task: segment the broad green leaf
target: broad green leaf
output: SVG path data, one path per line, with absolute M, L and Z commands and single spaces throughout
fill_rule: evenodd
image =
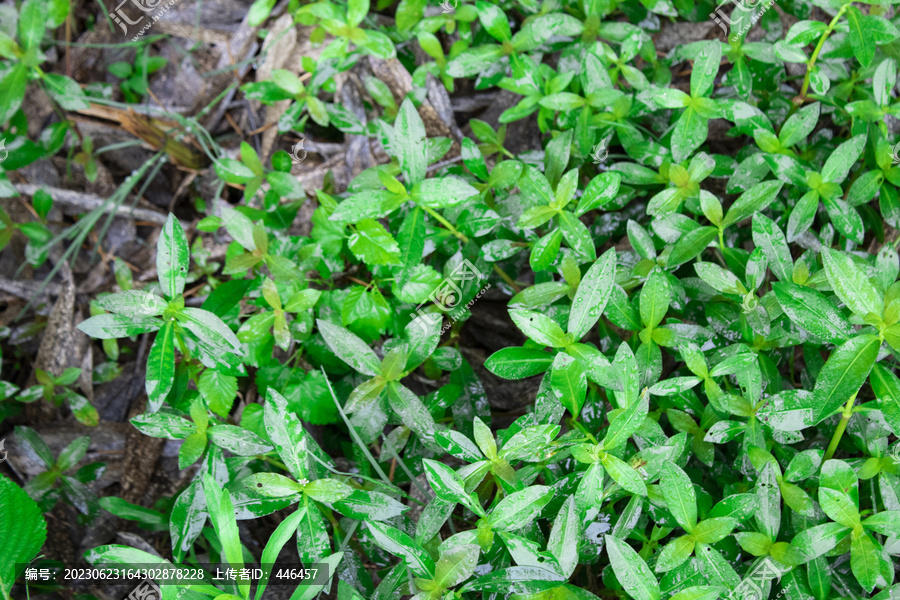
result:
M 871 383 L 872 389 L 878 399 L 878 404 L 887 423 L 896 435 L 900 436 L 900 378 L 882 364 L 875 364 L 871 373 Z
M 862 334 L 849 340 L 834 350 L 817 377 L 813 392 L 818 410 L 816 417 L 818 423 L 832 414 L 850 399 L 860 388 L 866 380 L 876 360 L 881 343 L 877 336 L 870 334 Z
M 366 218 L 359 221 L 355 226 L 355 230 L 350 236 L 348 244 L 352 252 L 361 260 L 370 265 L 391 265 L 400 264 L 400 249 L 396 241 L 382 224 L 370 218 Z
M 851 325 L 839 310 L 821 293 L 808 287 L 799 286 L 787 280 L 783 280 L 773 285 L 775 295 L 782 309 L 793 322 L 814 335 L 829 343 L 840 344 L 846 341 L 853 332 Z
M 533 311 L 522 309 L 510 309 L 509 314 L 516 326 L 528 337 L 534 341 L 545 346 L 556 347 L 561 347 L 568 344 L 568 339 L 559 324 L 543 314 Z
M 186 237 L 180 222 L 170 213 L 157 243 L 157 256 L 156 263 L 159 282 L 166 296 L 172 299 L 183 292 L 189 265 L 189 251 Z
M 90 318 L 78 324 L 78 329 L 91 337 L 98 339 L 114 339 L 133 336 L 158 330 L 164 323 L 161 319 L 150 317 L 129 317 L 113 314 L 102 314 Z
M 829 248 L 823 248 L 821 257 L 828 280 L 835 293 L 851 311 L 861 317 L 865 317 L 869 312 L 881 317 L 883 310 L 883 301 L 864 272 L 845 253 Z
M 381 362 L 373 350 L 357 336 L 343 327 L 336 325 L 319 318 L 316 323 L 319 330 L 327 345 L 335 355 L 357 371 L 370 376 L 379 375 L 381 368 Z
M 859 512 L 852 500 L 847 494 L 825 487 L 819 487 L 819 501 L 823 511 L 834 521 L 846 527 L 853 528 L 860 524 L 860 517 Z
M 672 295 L 667 278 L 663 272 L 657 269 L 651 272 L 643 286 L 640 296 L 640 315 L 644 326 L 652 329 L 660 324 L 668 310 Z
M 624 541 L 611 535 L 605 535 L 604 539 L 611 566 L 620 584 L 635 600 L 660 600 L 661 593 L 658 581 L 643 559 L 634 549 Z
M 572 302 L 572 308 L 569 316 L 568 329 L 577 342 L 596 324 L 602 314 L 611 293 L 615 278 L 616 258 L 615 250 L 611 248 L 595 261 L 582 278 Z
M 391 142 L 392 150 L 398 158 L 400 165 L 409 185 L 415 185 L 425 178 L 427 162 L 425 150 L 426 140 L 426 132 L 421 118 L 411 100 L 407 98 L 401 104 L 394 126 Z
M 697 513 L 696 498 L 692 482 L 685 472 L 674 463 L 666 462 L 663 467 L 660 485 L 667 507 L 683 529 L 689 533 L 693 531 L 697 523 Z
M 724 228 L 743 220 L 766 208 L 774 201 L 784 184 L 780 181 L 772 180 L 757 184 L 739 197 L 731 206 L 725 215 L 722 226 Z
M 174 381 L 175 371 L 174 337 L 175 337 L 174 322 L 168 321 L 163 328 L 159 330 L 148 354 L 145 379 L 145 390 L 147 394 L 150 413 L 158 410 L 171 389 Z
M 517 347 L 508 347 L 495 352 L 485 361 L 484 366 L 492 373 L 505 379 L 522 379 L 545 372 L 550 366 L 553 361 L 553 356 L 542 350 Z
M 387 551 L 404 559 L 411 569 L 417 576 L 430 579 L 434 577 L 435 571 L 435 563 L 424 549 L 409 536 L 397 528 L 378 522 L 367 522 L 369 531 L 377 544 Z
M 588 386 L 586 376 L 580 362 L 568 355 L 560 352 L 554 359 L 550 376 L 551 393 L 558 399 L 574 418 L 578 417 L 585 400 Z
M 220 318 L 208 311 L 199 308 L 185 307 L 176 316 L 181 325 L 218 351 L 241 353 L 241 344 L 234 333 Z
M 308 475 L 307 458 L 307 451 L 303 426 L 295 414 L 289 411 L 287 400 L 270 386 L 267 391 L 266 403 L 264 410 L 264 422 L 267 435 L 290 472 L 297 479 L 306 479 Z
M 791 254 L 784 235 L 780 228 L 771 220 L 759 212 L 753 216 L 752 227 L 752 235 L 754 244 L 762 249 L 768 261 L 768 265 L 780 282 L 790 282 L 793 265 Z
M 534 485 L 521 491 L 512 493 L 501 500 L 494 508 L 488 516 L 492 529 L 496 531 L 512 531 L 520 529 L 528 525 L 541 511 L 546 504 L 550 502 L 554 494 L 553 489 L 546 486 Z
M 0 476 L 0 539 L 5 540 L 6 546 L 0 557 L 0 594 L 5 598 L 11 598 L 12 586 L 25 567 L 38 553 L 44 544 L 47 536 L 46 524 L 41 509 L 35 501 L 31 499 L 25 491 L 5 476 Z

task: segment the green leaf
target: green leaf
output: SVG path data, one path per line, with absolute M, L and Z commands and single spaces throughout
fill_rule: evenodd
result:
M 672 157 L 679 162 L 687 158 L 705 142 L 708 134 L 708 120 L 704 117 L 700 116 L 693 107 L 688 107 L 676 121 L 671 140 Z
M 403 423 L 418 435 L 424 442 L 429 443 L 433 440 L 436 427 L 434 419 L 426 407 L 414 392 L 396 382 L 390 382 L 387 387 L 387 399 L 393 411 L 400 416 Z
M 229 566 L 236 568 L 243 568 L 243 554 L 232 502 L 230 494 L 227 489 L 222 489 L 212 476 L 206 472 L 203 476 L 203 489 L 207 502 L 207 510 L 222 548 L 222 553 Z M 249 596 L 249 582 L 237 584 L 245 599 Z
M 485 515 L 480 505 L 473 501 L 465 489 L 465 485 L 462 479 L 454 470 L 440 462 L 424 458 L 423 462 L 426 478 L 437 496 L 447 501 L 462 504 L 481 516 Z
M 678 523 L 687 533 L 692 533 L 697 523 L 697 515 L 696 498 L 692 482 L 685 472 L 674 463 L 666 462 L 663 466 L 660 487 L 667 506 Z
M 162 315 L 168 305 L 163 299 L 156 295 L 146 292 L 134 290 L 129 290 L 105 296 L 96 300 L 96 305 L 107 311 L 128 316 L 157 316 Z
M 197 384 L 198 389 L 206 401 L 209 409 L 225 419 L 230 411 L 238 389 L 236 377 L 224 374 L 212 369 L 206 369 Z
M 823 511 L 834 521 L 846 527 L 853 528 L 860 524 L 860 517 L 859 512 L 852 499 L 845 493 L 825 487 L 819 487 L 819 501 Z
M 845 253 L 827 247 L 822 249 L 822 259 L 827 278 L 834 292 L 851 311 L 861 317 L 865 317 L 869 312 L 881 317 L 883 310 L 883 300 L 865 274 Z
M 754 244 L 762 249 L 767 259 L 769 267 L 780 282 L 790 282 L 793 266 L 791 254 L 784 235 L 780 228 L 770 219 L 760 213 L 756 213 L 753 217 L 752 226 L 752 236 Z
M 102 314 L 90 318 L 78 324 L 77 328 L 89 336 L 98 339 L 114 339 L 133 336 L 158 330 L 164 323 L 161 319 L 150 317 L 128 317 L 123 315 L 109 314 Z
M 143 434 L 153 437 L 164 437 L 170 439 L 184 439 L 196 431 L 196 427 L 192 425 L 190 421 L 169 413 L 158 412 L 156 413 L 146 413 L 133 418 L 130 423 Z
M 609 428 L 603 441 L 604 449 L 611 450 L 626 442 L 629 437 L 638 430 L 646 418 L 649 407 L 649 394 L 645 393 L 637 401 L 630 404 L 616 416 L 611 420 Z
M 24 63 L 19 62 L 9 69 L 0 81 L 0 123 L 5 123 L 15 115 L 21 105 L 24 97 L 28 79 L 29 68 Z M 32 4 L 39 5 L 40 1 L 31 1 Z
M 817 406 L 816 423 L 820 422 L 835 412 L 857 392 L 866 380 L 876 360 L 881 343 L 877 336 L 870 334 L 862 334 L 849 340 L 834 350 L 817 377 L 813 392 Z
M 624 541 L 611 535 L 605 535 L 604 540 L 611 565 L 618 581 L 627 592 L 631 596 L 636 600 L 660 600 L 661 594 L 659 583 L 641 556 Z
M 29 497 L 27 493 L 5 476 L 0 476 L 0 539 L 6 540 L 6 546 L 0 556 L 0 594 L 5 598 L 11 598 L 12 585 L 24 569 L 25 564 L 29 563 L 38 553 L 46 540 L 46 525 L 41 509 L 36 502 Z
M 435 574 L 435 563 L 424 549 L 414 540 L 402 531 L 394 527 L 378 522 L 367 522 L 369 530 L 377 545 L 389 552 L 404 559 L 411 569 L 417 576 L 432 579 Z
M 568 330 L 575 340 L 581 339 L 594 326 L 601 316 L 612 291 L 615 277 L 616 261 L 615 249 L 611 248 L 595 261 L 582 278 L 572 302 L 572 307 L 569 317 Z
M 273 447 L 253 432 L 234 425 L 221 424 L 211 427 L 207 432 L 210 441 L 221 448 L 228 450 L 238 456 L 254 456 L 271 452 Z
M 661 270 L 656 269 L 649 274 L 640 294 L 640 315 L 644 326 L 652 329 L 660 324 L 668 310 L 672 295 L 667 278 Z
M 542 350 L 517 347 L 508 347 L 497 351 L 486 360 L 484 364 L 485 368 L 496 375 L 505 379 L 518 380 L 545 372 L 550 366 L 554 358 L 548 353 Z
M 847 21 L 849 28 L 849 36 L 853 54 L 864 68 L 868 68 L 873 61 L 876 47 L 876 42 L 874 37 L 867 33 L 863 15 L 859 9 L 851 5 L 846 12 Z
M 882 551 L 868 534 L 852 535 L 850 548 L 851 560 L 851 569 L 856 579 L 866 592 L 870 592 L 880 583 L 884 586 L 884 579 L 880 570 L 878 556 Z
M 700 46 L 694 59 L 690 83 L 691 97 L 698 98 L 709 95 L 720 66 L 722 51 L 722 47 L 718 40 L 704 41 Z
M 264 420 L 266 433 L 289 471 L 297 480 L 306 479 L 308 475 L 306 442 L 303 427 L 296 415 L 288 410 L 287 400 L 270 386 L 267 391 L 266 403 L 264 410 Z
M 587 379 L 581 363 L 567 354 L 559 353 L 554 359 L 550 377 L 551 392 L 571 414 L 575 419 L 579 415 L 587 394 Z
M 175 376 L 175 364 L 174 343 L 175 331 L 173 322 L 169 320 L 157 334 L 148 354 L 145 381 L 145 390 L 147 394 L 149 410 L 154 411 L 159 409 L 172 387 Z
M 423 180 L 413 188 L 412 197 L 422 206 L 430 208 L 445 208 L 459 204 L 478 194 L 478 190 L 473 187 L 463 179 L 455 177 L 442 177 Z
M 159 283 L 167 297 L 174 298 L 183 292 L 189 265 L 189 251 L 186 237 L 183 229 L 175 217 L 170 212 L 157 244 L 157 257 L 156 261 Z
M 739 197 L 731 206 L 725 215 L 722 226 L 724 228 L 743 220 L 766 208 L 773 202 L 784 185 L 782 181 L 772 180 L 756 184 L 750 189 Z
M 560 325 L 548 317 L 537 312 L 523 309 L 510 309 L 509 314 L 516 326 L 527 336 L 534 341 L 545 346 L 560 347 L 567 345 L 568 340 Z
M 822 294 L 818 291 L 783 280 L 783 281 L 772 286 L 779 304 L 791 321 L 825 341 L 834 344 L 841 344 L 847 340 L 853 332 L 851 325 L 839 310 Z
M 480 553 L 480 546 L 473 544 L 467 544 L 453 547 L 442 553 L 435 566 L 435 575 L 433 581 L 436 590 L 443 590 L 458 585 L 470 577 L 474 572 L 477 565 Z
M 367 218 L 359 221 L 355 226 L 355 230 L 350 236 L 348 244 L 352 252 L 361 260 L 370 265 L 391 265 L 400 264 L 400 248 L 396 241 L 380 222 Z
M 25 0 L 22 4 L 19 10 L 18 29 L 18 39 L 23 51 L 27 51 L 33 48 L 38 49 L 44 35 L 47 17 L 45 3 L 41 0 Z
M 78 83 L 69 77 L 63 75 L 51 73 L 46 73 L 43 78 L 48 93 L 64 110 L 79 110 L 88 109 L 90 105 L 86 98 L 84 93 Z
M 660 572 L 667 572 L 680 566 L 689 559 L 695 548 L 696 542 L 692 536 L 688 535 L 684 535 L 676 538 L 667 543 L 660 554 L 656 566 L 655 571 Z
M 881 364 L 875 364 L 871 373 L 871 383 L 872 389 L 878 399 L 878 404 L 888 424 L 896 436 L 900 436 L 900 378 L 885 366 Z
M 515 492 L 503 498 L 494 508 L 488 516 L 493 531 L 512 531 L 520 529 L 528 525 L 550 501 L 554 494 L 554 490 L 546 486 L 534 485 L 521 491 Z
M 241 354 L 241 344 L 234 333 L 220 318 L 208 311 L 199 308 L 185 307 L 177 314 L 177 318 L 181 325 L 218 351 Z
M 370 376 L 378 375 L 381 370 L 381 362 L 373 350 L 362 340 L 347 329 L 320 319 L 315 322 L 319 331 L 328 346 L 335 355 L 357 371 Z
M 582 260 L 589 261 L 594 261 L 596 258 L 596 252 L 590 232 L 584 224 L 570 212 L 564 211 L 559 214 L 559 221 L 560 229 L 568 245 Z
M 820 110 L 820 103 L 816 102 L 802 108 L 792 115 L 786 120 L 779 133 L 779 139 L 780 145 L 784 148 L 789 148 L 797 144 L 809 135 L 813 130 L 819 118 Z
M 206 499 L 202 491 L 202 483 L 200 478 L 193 480 L 178 496 L 174 501 L 168 521 L 173 553 L 176 562 L 181 562 L 184 556 L 190 549 L 196 539 L 200 534 L 207 518 L 206 505 Z M 101 504 L 112 499 L 113 497 L 101 498 Z
M 426 132 L 421 118 L 411 100 L 407 98 L 401 104 L 394 126 L 391 142 L 391 150 L 398 157 L 399 163 L 409 185 L 416 185 L 425 178 L 427 161 L 425 152 Z
M 556 558 L 562 575 L 566 577 L 570 577 L 578 565 L 579 557 L 577 548 L 581 530 L 579 518 L 574 495 L 570 495 L 567 499 L 554 521 L 547 544 L 547 549 Z

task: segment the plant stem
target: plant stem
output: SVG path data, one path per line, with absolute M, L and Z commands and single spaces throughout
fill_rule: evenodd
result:
M 787 118 L 789 118 L 805 100 L 810 83 L 810 76 L 824 43 L 837 24 L 839 20 L 850 5 L 849 3 L 843 5 L 824 31 L 817 44 L 812 55 L 807 63 L 807 68 L 802 85 L 800 93 L 798 97 L 799 101 L 793 102 Z
M 422 206 L 423 210 L 433 217 L 453 235 L 459 239 L 463 244 L 468 243 L 469 240 L 467 236 L 458 230 L 448 221 L 441 215 L 431 208 Z M 497 265 L 493 264 L 493 270 L 517 293 L 521 292 L 521 289 L 510 276 Z
M 850 418 L 853 414 L 853 409 L 856 397 L 856 393 L 854 393 L 843 408 L 841 419 L 835 431 L 825 454 L 823 461 L 826 461 L 832 458 L 842 437 Z

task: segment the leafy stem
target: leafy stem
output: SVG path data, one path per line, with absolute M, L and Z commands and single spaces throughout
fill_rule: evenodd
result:
M 789 118 L 805 100 L 810 82 L 810 77 L 820 52 L 827 38 L 835 28 L 838 22 L 850 5 L 848 3 L 841 6 L 838 12 L 832 20 L 820 38 L 807 64 L 807 68 L 802 85 L 798 100 L 793 103 L 788 115 Z
M 842 437 L 848 423 L 853 413 L 853 409 L 856 397 L 856 393 L 854 393 L 847 402 L 842 410 L 841 418 L 831 440 L 824 457 L 823 462 L 832 458 Z

